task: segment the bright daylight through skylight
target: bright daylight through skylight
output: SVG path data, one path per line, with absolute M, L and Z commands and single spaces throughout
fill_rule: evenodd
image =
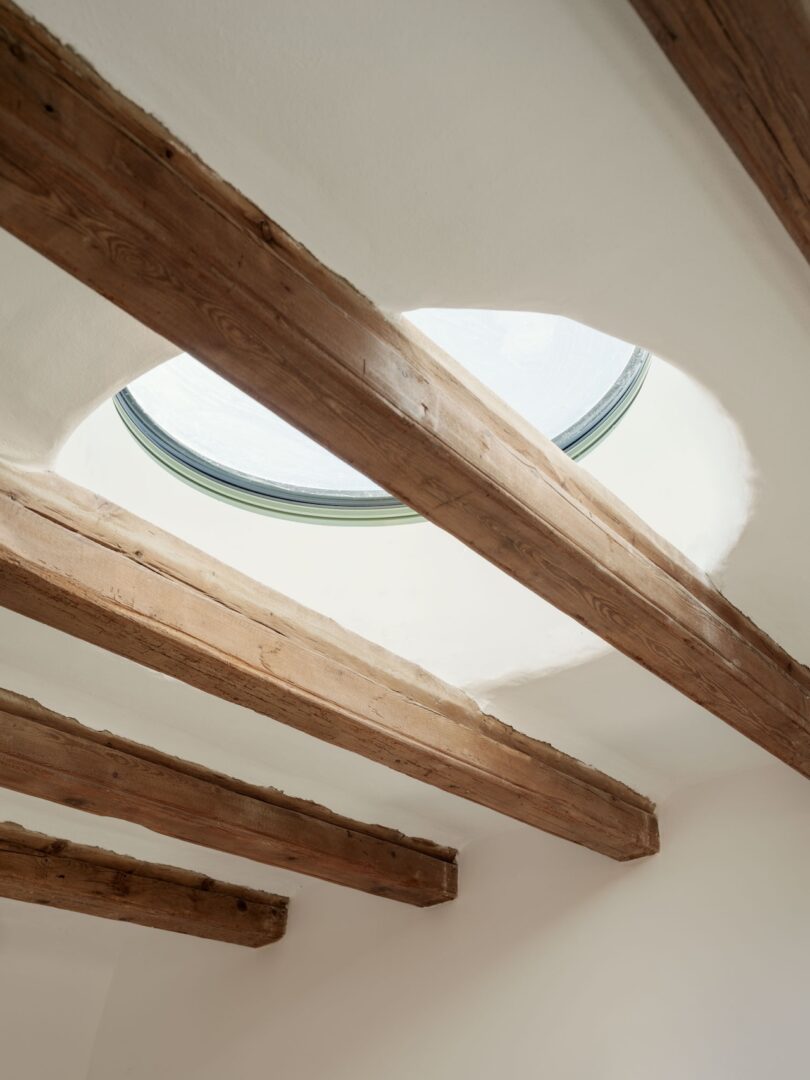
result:
M 305 519 L 370 521 L 401 520 L 417 516 L 355 470 L 188 355 L 181 355 L 145 374 L 119 395 L 116 404 L 132 431 L 154 456 L 185 478 L 214 493 L 253 507 Z M 538 313 L 459 309 L 420 309 L 405 317 L 557 444 L 577 458 L 587 451 L 617 422 L 641 386 L 649 357 L 644 351 L 568 319 Z

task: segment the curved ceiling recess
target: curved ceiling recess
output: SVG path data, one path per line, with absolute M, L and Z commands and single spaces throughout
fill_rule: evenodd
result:
M 179 477 L 213 495 L 253 510 L 305 521 L 357 524 L 381 524 L 420 520 L 419 515 L 358 472 L 185 353 L 143 375 L 116 396 L 116 407 L 132 434 L 155 459 Z M 575 459 L 582 457 L 601 441 L 620 420 L 642 386 L 650 361 L 649 353 L 570 320 L 547 314 L 469 309 L 419 309 L 405 317 Z

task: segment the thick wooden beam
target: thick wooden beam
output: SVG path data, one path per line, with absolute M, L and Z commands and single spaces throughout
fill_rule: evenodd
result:
M 1 823 L 0 828 L 0 897 L 59 908 L 107 918 L 255 948 L 275 942 L 285 934 L 288 901 L 285 897 L 223 883 L 186 870 L 138 860 L 98 848 L 84 846 L 30 831 L 12 823 Z
M 0 604 L 419 779 L 621 860 L 655 852 L 659 838 L 652 804 L 616 781 L 482 714 L 472 699 L 411 665 L 88 492 L 50 474 L 18 471 L 0 464 Z M 447 887 L 452 887 L 452 864 L 446 863 Z
M 206 168 L 151 118 L 104 83 L 91 69 L 5 0 L 0 4 L 0 224 L 287 419 L 541 596 L 795 768 L 810 775 L 810 675 L 732 606 L 698 570 L 529 425 L 417 334 L 395 323 L 288 237 L 259 210 Z
M 120 818 L 176 838 L 419 906 L 427 906 L 453 899 L 457 893 L 456 851 L 423 840 L 407 837 L 396 831 L 350 820 L 316 804 L 228 777 L 106 732 L 95 731 L 8 690 L 0 689 L 0 786 L 104 816 Z
M 802 0 L 630 0 L 670 61 L 742 163 L 804 255 L 810 261 L 810 6 Z

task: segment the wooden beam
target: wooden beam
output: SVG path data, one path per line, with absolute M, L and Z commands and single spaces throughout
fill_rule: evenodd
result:
M 8 690 L 0 689 L 0 786 L 104 816 L 120 818 L 176 838 L 419 906 L 429 906 L 454 898 L 457 893 L 456 851 L 423 840 L 410 838 L 390 829 L 353 821 L 316 804 L 228 777 L 106 732 L 95 731 Z
M 621 860 L 657 851 L 658 835 L 652 804 L 623 785 L 483 714 L 469 697 L 401 659 L 347 631 L 92 494 L 51 474 L 22 472 L 0 464 L 0 604 L 419 779 Z
M 804 255 L 810 261 L 810 6 L 802 0 L 629 0 L 670 61 L 750 175 Z
M 384 316 L 342 279 L 325 268 L 146 115 L 10 3 L 0 2 L 0 224 L 287 419 L 490 561 L 799 771 L 810 775 L 810 675 L 724 598 L 706 577 L 551 443 L 418 334 Z
M 275 942 L 285 934 L 288 901 L 285 897 L 223 883 L 186 870 L 138 860 L 97 848 L 80 845 L 25 829 L 13 823 L 1 823 L 0 828 L 0 897 L 59 908 L 107 918 L 255 948 Z

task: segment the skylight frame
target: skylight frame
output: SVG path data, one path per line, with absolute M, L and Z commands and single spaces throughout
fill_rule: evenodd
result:
M 400 524 L 425 520 L 420 515 L 393 496 L 373 493 L 368 494 L 280 484 L 221 465 L 189 448 L 156 423 L 142 407 L 128 388 L 123 388 L 114 398 L 115 407 L 129 431 L 152 458 L 178 478 L 205 493 L 242 508 L 295 521 L 339 525 L 375 525 Z M 552 441 L 576 461 L 585 457 L 615 428 L 640 391 L 650 365 L 651 354 L 637 346 L 619 377 L 605 395 L 582 417 Z

